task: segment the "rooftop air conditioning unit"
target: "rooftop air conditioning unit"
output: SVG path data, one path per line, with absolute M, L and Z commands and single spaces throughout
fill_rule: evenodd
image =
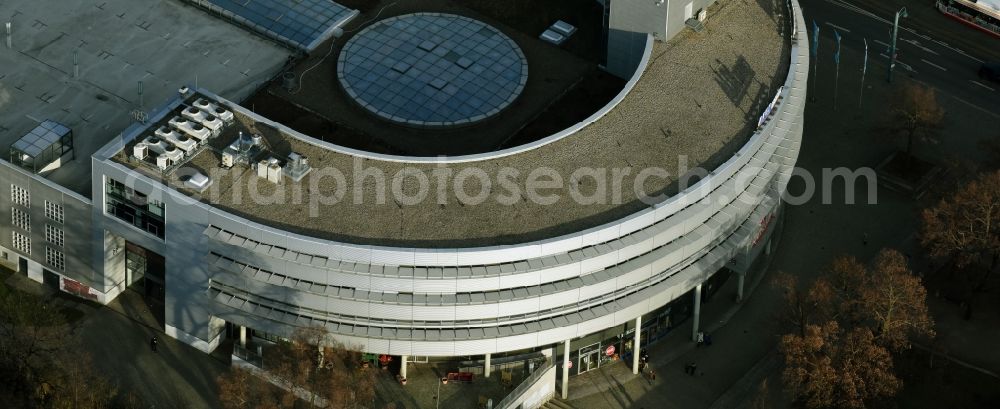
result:
M 197 108 L 204 110 L 209 110 L 214 106 L 212 105 L 215 105 L 208 101 L 203 98 L 198 98 L 192 105 Z
M 295 182 L 301 181 L 311 170 L 311 169 L 308 163 L 308 158 L 297 153 L 293 152 L 289 156 L 289 160 L 283 169 L 286 175 Z
M 279 163 L 278 159 L 272 157 L 268 159 L 266 170 L 267 168 L 267 179 L 273 183 L 277 184 L 281 182 L 282 168 Z
M 268 164 L 268 160 L 262 160 L 257 163 L 257 164 L 256 168 L 258 177 L 266 179 L 268 174 L 267 171 Z
M 220 118 L 226 124 L 233 122 L 234 116 L 232 112 L 222 107 L 216 103 L 210 101 L 203 98 L 200 98 L 193 103 L 193 106 L 203 111 L 214 115 Z
M 704 22 L 707 18 L 707 10 L 703 8 L 699 10 L 697 14 L 697 18 L 700 22 Z
M 236 157 L 238 153 L 232 146 L 228 146 L 222 153 L 222 166 L 226 168 L 230 168 L 234 166 L 236 161 Z
M 197 141 L 167 126 L 160 126 L 155 132 L 156 136 L 171 143 L 187 153 L 192 152 L 197 146 Z
M 143 160 L 148 156 L 148 146 L 144 143 L 140 142 L 133 147 L 133 155 L 136 159 Z
M 184 156 L 184 152 L 175 146 L 169 145 L 165 147 L 164 152 L 159 157 L 166 157 L 173 161 L 173 162 L 177 162 L 181 160 Z
M 171 166 L 174 162 L 164 155 L 161 155 L 156 158 L 157 167 L 162 170 L 165 170 Z
M 168 121 L 168 124 L 183 133 L 199 141 L 206 141 L 211 135 L 211 131 L 210 131 L 200 124 L 182 117 L 175 117 Z
M 184 109 L 181 114 L 186 118 L 202 125 L 210 130 L 212 136 L 218 136 L 221 132 L 224 125 L 222 120 L 207 112 L 193 106 Z
M 150 151 L 159 154 L 164 154 L 168 145 L 161 139 L 153 135 L 149 135 L 142 142 L 148 147 Z

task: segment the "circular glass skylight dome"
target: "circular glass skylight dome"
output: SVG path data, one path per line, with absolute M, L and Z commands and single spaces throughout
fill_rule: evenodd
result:
M 338 60 L 338 77 L 346 92 L 361 106 L 384 119 L 406 125 L 428 127 L 439 127 L 470 124 L 495 115 L 512 103 L 524 89 L 528 74 L 527 60 L 516 43 L 497 29 L 477 20 L 457 15 L 434 13 L 417 13 L 394 17 L 377 22 L 355 35 L 344 47 Z

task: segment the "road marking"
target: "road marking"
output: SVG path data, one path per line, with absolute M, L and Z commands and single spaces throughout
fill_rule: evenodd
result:
M 943 71 L 947 71 L 947 69 L 939 65 L 933 63 L 925 59 L 922 59 L 920 60 L 927 64 L 939 69 Z
M 903 41 L 907 42 L 921 49 L 926 52 L 936 55 L 940 55 L 938 53 L 921 45 L 918 41 L 914 40 L 901 38 L 900 40 Z
M 891 22 L 878 16 L 871 12 L 854 5 L 841 0 L 824 0 L 829 3 L 855 12 L 869 17 L 880 22 L 891 25 Z M 943 44 L 943 42 L 935 40 L 947 48 L 973 60 L 982 64 L 984 61 L 968 54 L 957 48 Z M 907 32 L 918 35 L 915 30 L 905 27 L 900 27 L 901 30 Z M 883 43 L 883 45 L 888 46 L 887 44 Z
M 889 44 L 881 41 L 879 40 L 874 40 L 872 41 L 883 46 L 888 47 L 889 47 Z
M 970 80 L 972 83 L 979 86 L 989 90 L 991 91 L 995 91 L 995 89 L 991 87 L 974 80 Z
M 845 33 L 850 33 L 850 30 L 847 29 L 834 24 L 829 22 L 825 22 L 825 24 L 838 30 Z
M 980 106 L 967 101 L 961 98 L 956 96 L 952 96 L 952 98 L 982 112 L 998 118 L 1000 118 L 1000 115 L 983 108 Z
M 916 74 L 917 72 L 916 70 L 912 68 L 913 67 L 897 59 L 895 63 L 899 65 L 903 68 L 912 73 Z M 889 58 L 888 54 L 883 53 L 878 54 L 883 57 L 888 59 Z

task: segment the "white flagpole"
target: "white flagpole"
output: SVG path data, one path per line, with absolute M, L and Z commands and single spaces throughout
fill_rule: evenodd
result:
M 864 87 L 866 71 L 867 67 L 868 55 L 868 46 L 867 41 L 868 40 L 864 39 L 865 50 L 864 61 L 862 72 L 861 85 L 861 89 L 859 95 L 859 103 L 858 107 L 861 108 L 863 99 Z

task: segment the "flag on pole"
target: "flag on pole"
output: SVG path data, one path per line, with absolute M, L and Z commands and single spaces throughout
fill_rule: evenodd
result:
M 816 59 L 817 54 L 819 38 L 819 27 L 814 19 L 813 22 L 812 39 L 811 56 Z
M 834 30 L 834 32 L 836 43 L 836 50 L 834 54 L 834 59 L 835 63 L 839 66 L 840 58 L 841 40 L 841 36 L 837 30 Z
M 863 75 L 866 73 L 868 57 L 868 47 L 867 40 L 865 37 L 864 42 L 865 50 L 863 68 Z

